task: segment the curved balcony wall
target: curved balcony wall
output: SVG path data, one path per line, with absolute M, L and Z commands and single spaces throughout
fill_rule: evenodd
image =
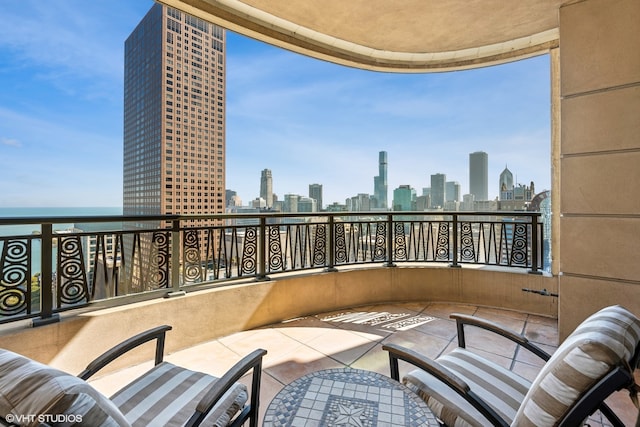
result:
M 0 339 L 0 347 L 15 351 L 70 372 L 80 372 L 91 359 L 118 342 L 142 330 L 161 324 L 169 324 L 174 327 L 167 339 L 167 351 L 171 352 L 226 335 L 301 316 L 385 302 L 406 302 L 410 301 L 447 302 L 504 308 L 553 317 L 557 316 L 557 298 L 526 292 L 521 289 L 546 289 L 551 293 L 557 292 L 557 278 L 491 268 L 451 268 L 447 266 L 362 266 L 364 267 L 332 272 L 313 271 L 289 275 L 281 275 L 265 281 L 249 281 L 228 286 L 196 290 L 180 297 L 156 299 L 88 312 L 65 312 L 61 321 L 36 328 L 27 328 L 18 324 L 4 325 Z M 150 351 L 144 349 L 113 365 L 112 370 L 148 359 Z

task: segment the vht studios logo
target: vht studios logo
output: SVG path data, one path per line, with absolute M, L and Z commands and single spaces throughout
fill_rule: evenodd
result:
M 64 414 L 30 414 L 24 415 L 6 414 L 5 420 L 10 423 L 23 424 L 36 422 L 48 424 L 59 423 L 82 423 L 82 415 Z

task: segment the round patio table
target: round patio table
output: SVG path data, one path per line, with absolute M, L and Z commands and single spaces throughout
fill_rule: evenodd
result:
M 263 427 L 318 426 L 373 427 L 379 426 L 392 427 L 439 426 L 437 420 L 424 401 L 402 384 L 379 373 L 356 369 L 344 368 L 317 371 L 306 375 L 285 386 L 275 397 L 267 408 L 263 423 Z

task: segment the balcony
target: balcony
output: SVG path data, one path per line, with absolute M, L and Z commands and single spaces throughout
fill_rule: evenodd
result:
M 381 348 L 383 344 L 395 343 L 411 347 L 433 358 L 457 346 L 455 323 L 447 317 L 453 312 L 476 315 L 501 323 L 523 333 L 546 351 L 552 352 L 558 345 L 557 324 L 554 318 L 473 305 L 420 302 L 408 303 L 382 304 L 356 307 L 301 317 L 222 337 L 171 353 L 166 359 L 174 363 L 219 376 L 228 370 L 240 357 L 256 348 L 264 348 L 268 350 L 263 367 L 260 414 L 261 421 L 270 402 L 283 387 L 301 376 L 317 370 L 348 367 L 378 372 L 389 376 L 388 356 Z M 541 367 L 539 360 L 525 351 L 515 352 L 514 346 L 495 336 L 480 333 L 471 335 L 467 344 L 479 353 L 531 380 Z M 106 395 L 110 395 L 152 366 L 153 360 L 145 362 L 96 379 L 91 384 Z M 636 410 L 625 392 L 619 392 L 606 401 L 628 426 L 635 422 Z M 606 426 L 606 421 L 598 411 L 589 420 L 590 426 Z M 168 342 L 175 338 L 173 330 L 168 337 Z M 408 368 L 401 366 L 401 374 L 408 372 Z M 249 376 L 243 380 L 249 385 Z
M 434 357 L 454 345 L 455 326 L 448 316 L 452 312 L 463 312 L 497 320 L 525 334 L 551 351 L 558 345 L 556 277 L 542 272 L 546 260 L 544 227 L 539 212 L 349 213 L 131 217 L 31 218 L 2 218 L 0 225 L 34 227 L 32 234 L 6 234 L 0 238 L 0 274 L 3 294 L 0 345 L 70 372 L 78 372 L 97 354 L 121 340 L 148 327 L 164 324 L 173 325 L 167 344 L 168 359 L 218 376 L 242 355 L 259 346 L 268 349 L 262 393 L 262 415 L 278 390 L 294 379 L 313 370 L 347 366 L 389 374 L 382 343 L 397 342 Z M 107 395 L 150 364 L 150 354 L 142 351 L 125 358 L 93 383 Z M 511 348 L 480 340 L 477 348 L 529 378 L 536 374 L 539 364 Z M 611 404 L 620 414 L 632 413 L 627 396 L 616 396 Z M 73 222 L 69 230 L 60 227 Z
M 549 246 L 539 212 L 480 212 L 398 213 L 384 212 L 352 213 L 183 216 L 12 218 L 0 219 L 0 276 L 3 280 L 1 286 L 0 323 L 32 319 L 34 326 L 57 321 L 61 313 L 74 309 L 126 304 L 137 300 L 180 295 L 207 287 L 222 287 L 243 280 L 262 282 L 280 276 L 289 277 L 303 273 L 338 273 L 359 268 L 363 275 L 372 268 L 381 269 L 381 274 L 391 274 L 391 267 L 406 267 L 393 272 L 394 278 L 411 272 L 423 275 L 467 266 L 471 268 L 455 275 L 465 276 L 478 269 L 516 273 L 542 274 Z M 522 287 L 542 295 L 547 287 Z M 25 235 L 25 226 L 35 230 Z M 452 286 L 440 285 L 441 291 Z M 425 266 L 440 267 L 426 270 Z

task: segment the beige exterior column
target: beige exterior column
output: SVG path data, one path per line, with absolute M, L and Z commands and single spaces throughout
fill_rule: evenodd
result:
M 560 239 L 557 237 L 560 235 L 561 201 L 560 169 L 561 149 L 561 105 L 560 82 L 560 48 L 555 48 L 550 51 L 551 113 L 551 176 L 552 180 L 551 199 L 551 210 L 552 214 L 551 223 L 551 257 L 552 255 L 551 271 L 554 277 L 558 277 L 560 270 Z
M 560 8 L 561 139 L 560 148 L 560 240 L 559 331 L 561 339 L 565 338 L 582 319 L 603 306 L 620 303 L 640 316 L 640 166 L 640 0 L 572 0 Z

